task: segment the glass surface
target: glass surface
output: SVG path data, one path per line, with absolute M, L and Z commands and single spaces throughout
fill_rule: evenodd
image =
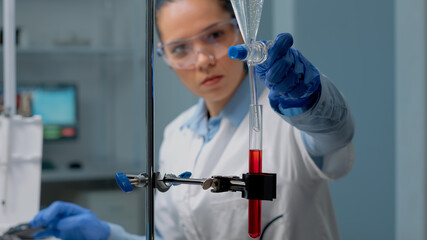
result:
M 254 150 L 262 150 L 262 115 L 263 117 L 262 110 L 262 105 L 250 105 L 249 108 L 249 149 Z
M 145 172 L 146 137 L 145 132 L 145 8 L 145 1 L 139 0 L 122 1 L 118 0 L 18 0 L 16 4 L 16 24 L 19 31 L 17 38 L 17 87 L 34 86 L 32 111 L 42 115 L 45 126 L 64 125 L 74 125 L 77 131 L 75 137 L 57 141 L 45 141 L 43 145 L 43 161 L 41 207 L 45 207 L 56 200 L 74 202 L 93 211 L 100 219 L 122 225 L 129 233 L 145 235 L 145 191 L 136 191 L 131 194 L 126 194 L 120 191 L 115 183 L 114 174 L 119 171 L 136 174 Z M 45 130 L 45 137 L 56 138 L 60 133 L 73 134 L 72 129 L 59 129 L 51 127 Z M 60 91 L 61 86 L 75 86 L 75 92 L 68 90 Z

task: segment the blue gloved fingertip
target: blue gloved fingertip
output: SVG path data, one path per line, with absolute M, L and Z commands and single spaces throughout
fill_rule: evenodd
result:
M 231 46 L 228 51 L 228 54 L 231 59 L 233 59 L 242 60 L 246 58 L 248 53 L 247 48 L 242 45 L 238 45 L 236 46 Z
M 34 219 L 28 223 L 31 228 L 33 228 L 37 227 L 35 223 Z
M 181 178 L 190 178 L 192 174 L 191 172 L 187 171 L 185 172 L 184 172 L 179 175 L 177 175 Z M 173 186 L 176 186 L 181 184 L 175 184 L 177 183 L 173 184 Z
M 181 178 L 190 178 L 192 174 L 191 172 L 187 171 L 182 173 L 178 176 Z

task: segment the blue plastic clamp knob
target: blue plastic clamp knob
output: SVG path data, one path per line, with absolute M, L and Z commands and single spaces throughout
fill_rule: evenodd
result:
M 129 192 L 133 191 L 133 188 L 130 181 L 126 175 L 124 173 L 120 172 L 115 174 L 115 178 L 117 183 L 121 189 L 121 190 L 125 192 Z
M 238 45 L 236 46 L 231 46 L 228 51 L 228 54 L 231 59 L 243 60 L 244 59 L 247 57 L 248 53 L 247 48 L 242 45 Z

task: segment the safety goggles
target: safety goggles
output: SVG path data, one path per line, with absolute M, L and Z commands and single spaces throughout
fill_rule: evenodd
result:
M 203 53 L 211 59 L 218 59 L 223 57 L 228 53 L 228 48 L 237 42 L 240 34 L 237 24 L 236 19 L 233 19 L 217 23 L 212 25 L 197 35 L 184 39 L 169 42 L 158 46 L 157 50 L 157 54 L 163 58 L 167 64 L 176 69 L 193 69 L 195 66 L 197 57 L 199 53 Z

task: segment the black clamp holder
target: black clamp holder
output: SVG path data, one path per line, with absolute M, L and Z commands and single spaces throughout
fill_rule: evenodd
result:
M 271 201 L 276 198 L 276 188 L 277 184 L 276 179 L 276 174 L 269 173 L 251 174 L 247 173 L 242 175 L 242 179 L 236 176 L 231 177 L 217 176 L 213 176 L 213 183 L 211 191 L 216 193 L 229 191 L 234 192 L 238 191 L 242 192 L 242 198 L 254 200 L 267 200 Z

